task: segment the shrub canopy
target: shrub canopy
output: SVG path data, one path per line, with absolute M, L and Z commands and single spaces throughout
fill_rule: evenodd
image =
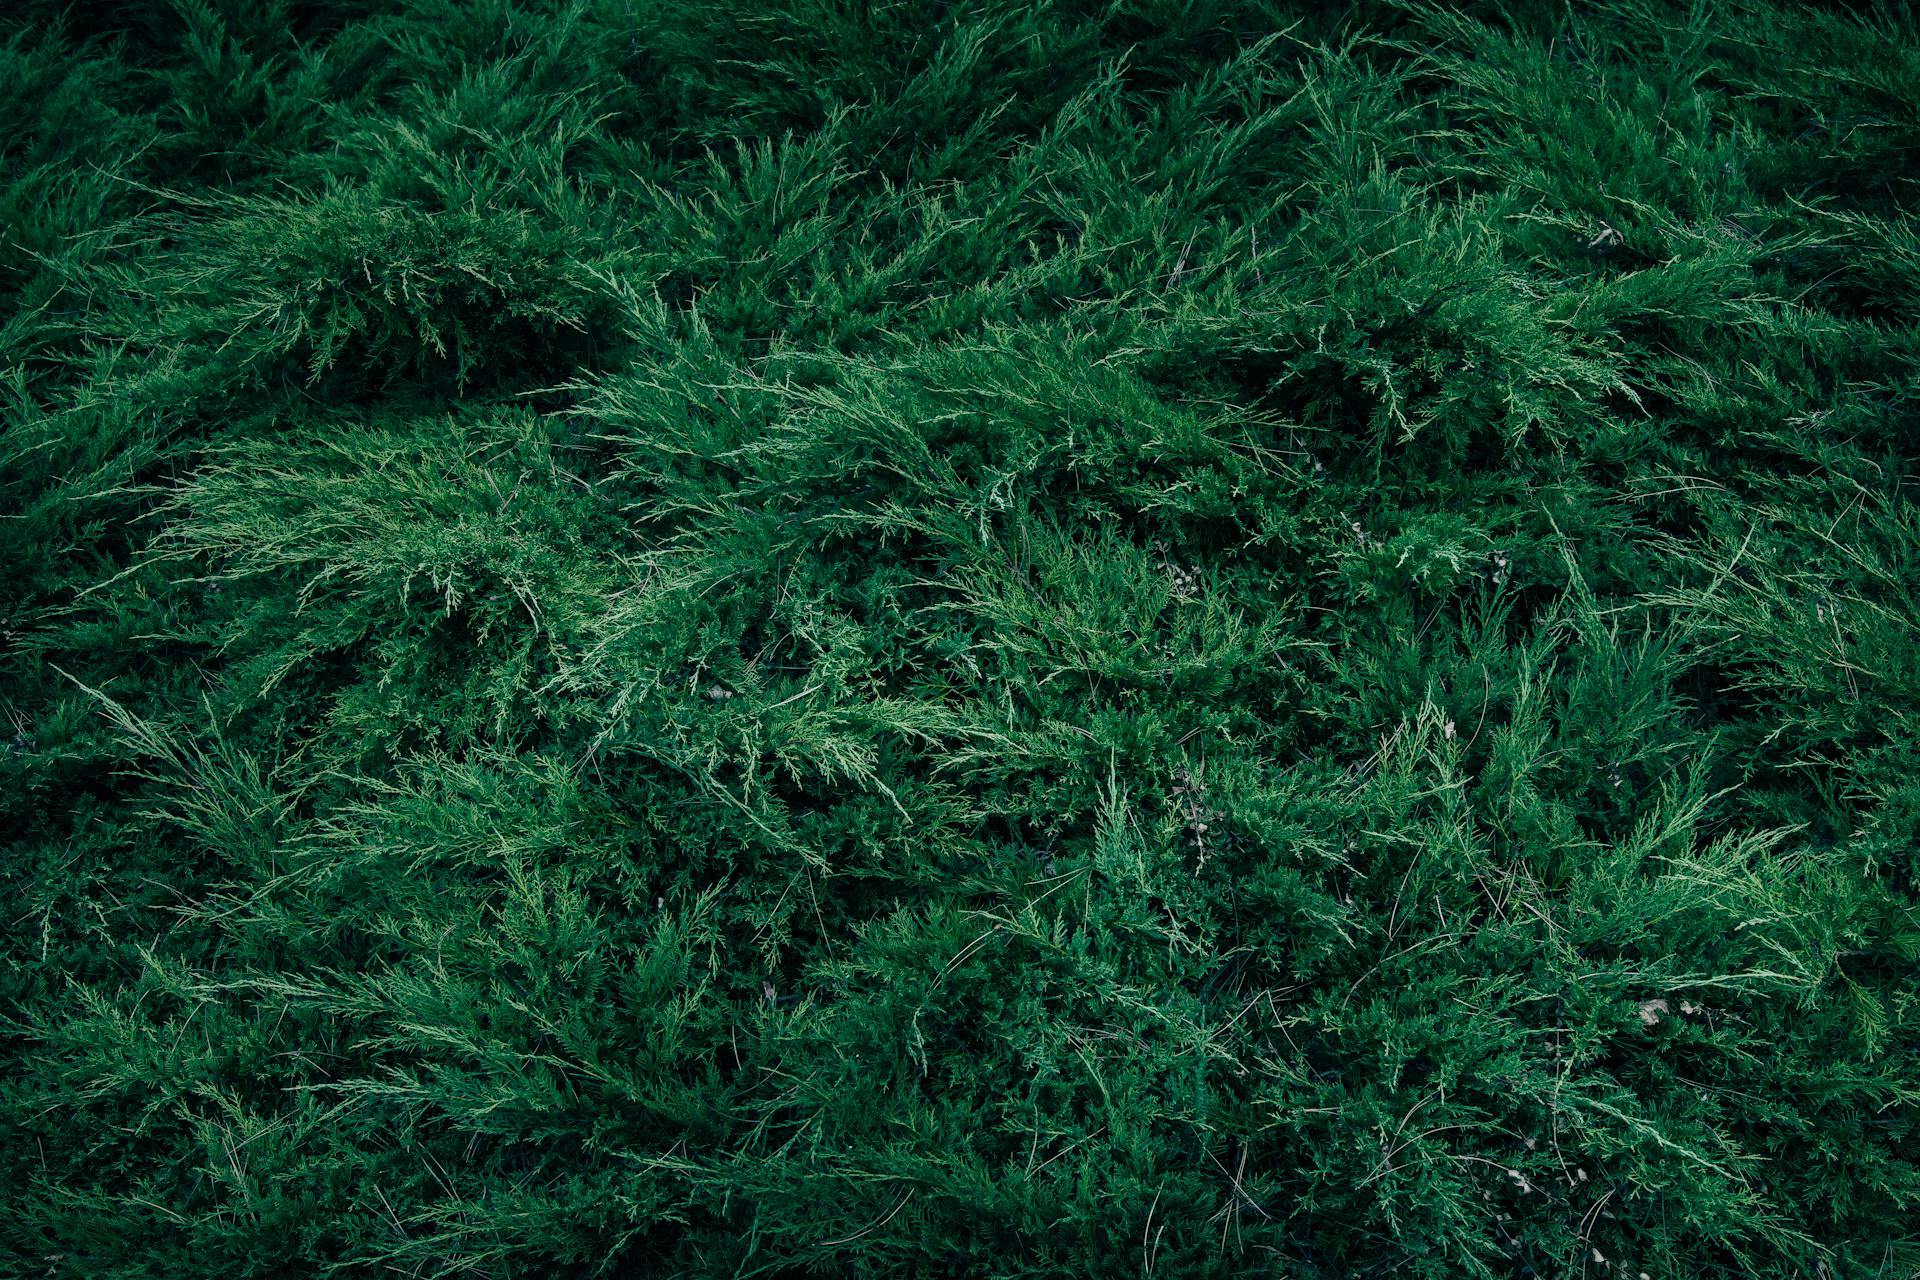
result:
M 0 1272 L 56 1278 L 718 1276 L 1887 1277 L 1920 1264 L 1920 36 L 1911 9 L 1746 3 L 1280 5 L 1259 0 L 973 0 L 969 3 L 145 0 L 16 7 L 0 29 L 0 772 Z

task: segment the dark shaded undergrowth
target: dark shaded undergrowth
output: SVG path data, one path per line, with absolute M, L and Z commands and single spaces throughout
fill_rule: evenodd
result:
M 1920 1267 L 1920 341 L 1920 40 L 1911 17 L 1789 4 L 1300 7 L 1228 0 L 938 4 L 181 1 L 16 9 L 0 43 L 0 640 L 5 918 L 0 957 L 0 1269 L 17 1276 L 684 1276 L 1903 1277 Z

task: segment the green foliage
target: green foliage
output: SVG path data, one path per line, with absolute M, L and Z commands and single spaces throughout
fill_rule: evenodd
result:
M 1920 33 L 1909 10 L 1768 3 L 1286 6 L 1264 0 L 906 4 L 156 0 L 17 9 L 0 21 L 0 773 L 8 927 L 0 936 L 0 1271 L 17 1276 L 686 1276 L 1905 1277 L 1920 1269 L 1920 239 Z

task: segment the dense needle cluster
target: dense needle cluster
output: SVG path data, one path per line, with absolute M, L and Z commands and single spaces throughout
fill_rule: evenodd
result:
M 98 0 L 9 7 L 0 31 L 0 1273 L 25 1277 L 1393 1277 L 1906 1277 L 1920 1269 L 1920 39 L 1911 10 L 1752 1 L 1288 5 L 1257 0 L 314 0 Z

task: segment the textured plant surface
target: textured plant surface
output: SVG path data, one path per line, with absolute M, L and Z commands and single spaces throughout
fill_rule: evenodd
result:
M 1243 0 L 149 2 L 13 7 L 0 34 L 0 714 L 0 1272 L 23 1277 L 1127 1276 L 1904 1278 L 1920 1269 L 1920 58 L 1913 12 L 1789 3 L 1289 6 Z

